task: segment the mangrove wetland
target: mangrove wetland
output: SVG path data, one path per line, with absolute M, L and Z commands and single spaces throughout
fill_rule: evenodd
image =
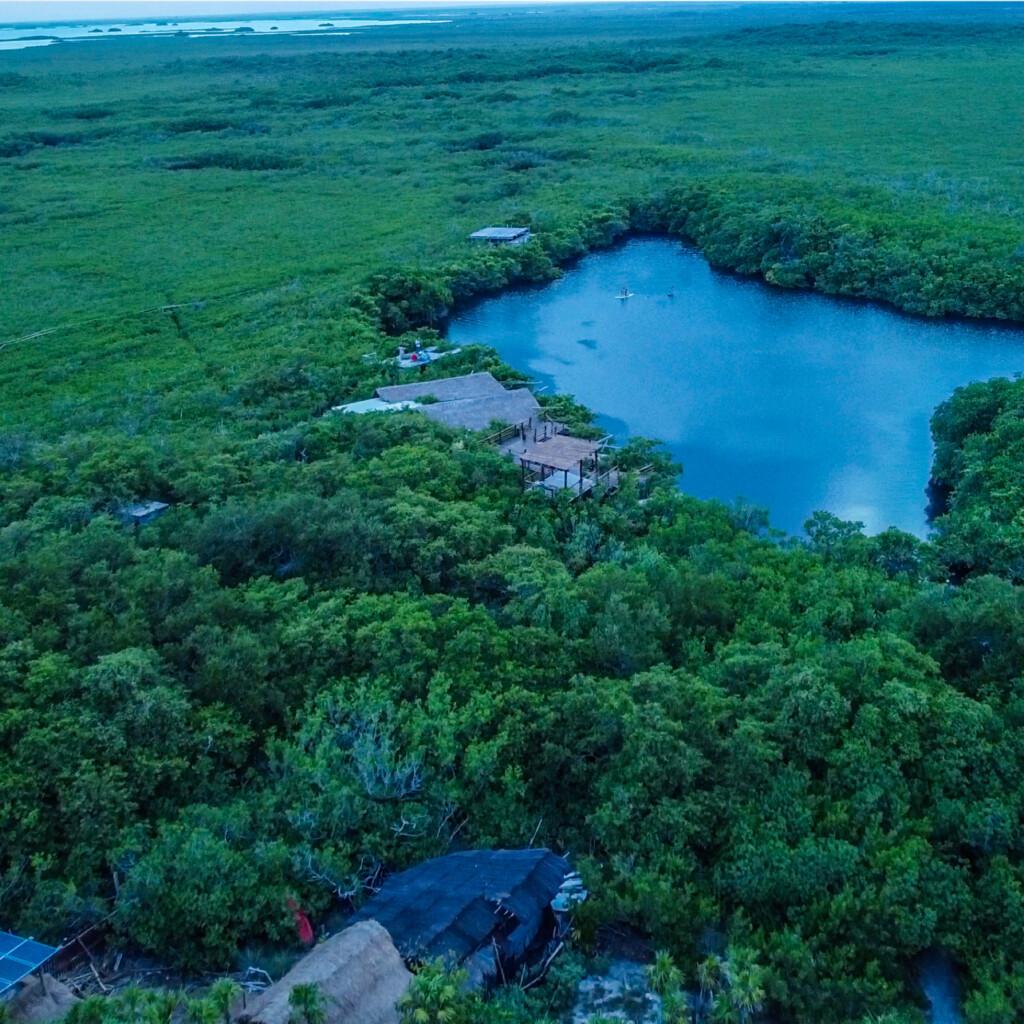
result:
M 603 500 L 550 500 L 521 490 L 519 469 L 478 434 L 450 429 L 415 412 L 347 417 L 330 409 L 407 378 L 389 359 L 400 345 L 438 342 L 451 316 L 511 286 L 551 282 L 583 257 L 644 233 L 695 246 L 713 267 L 772 289 L 802 289 L 924 318 L 1024 321 L 1024 200 L 1018 111 L 1024 107 L 1024 12 L 1002 4 L 699 7 L 643 5 L 431 12 L 433 24 L 369 27 L 336 37 L 118 38 L 0 51 L 0 926 L 54 942 L 101 921 L 111 944 L 192 978 L 297 950 L 290 900 L 321 924 L 358 907 L 383 874 L 453 848 L 545 846 L 571 855 L 593 896 L 575 915 L 573 947 L 543 986 L 461 998 L 431 1020 L 518 1023 L 559 1019 L 583 961 L 627 933 L 659 953 L 651 977 L 681 1022 L 679 991 L 717 987 L 716 1020 L 912 1024 L 925 1019 L 917 978 L 923 956 L 954 964 L 968 1024 L 1011 1024 L 1024 1014 L 1024 383 L 1007 376 L 960 386 L 935 408 L 928 537 L 815 510 L 801 529 L 777 530 L 771 508 L 687 493 L 685 455 L 635 435 L 619 451 L 624 486 Z M 507 382 L 529 376 L 479 337 L 426 376 L 488 370 Z M 472 247 L 466 235 L 485 224 L 529 224 L 535 238 L 522 247 Z M 552 389 L 539 394 L 553 416 L 583 432 L 601 412 Z M 127 503 L 152 499 L 171 507 L 149 526 L 125 527 L 116 514 Z M 137 1020 L 139 1004 L 111 1001 L 79 1022 Z

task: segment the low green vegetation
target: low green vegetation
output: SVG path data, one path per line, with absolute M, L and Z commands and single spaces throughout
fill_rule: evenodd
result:
M 64 1019 L 64 1024 L 172 1024 L 175 1020 L 187 1024 L 229 1024 L 233 1019 L 232 1010 L 242 993 L 241 986 L 228 979 L 220 979 L 202 993 L 135 987 L 125 987 L 112 996 L 92 995 L 75 1004 Z M 295 1024 L 322 1024 L 322 1020 L 310 1022 L 300 1017 Z
M 464 256 L 466 233 L 489 222 L 529 221 L 544 234 L 575 222 L 583 210 L 652 202 L 659 211 L 652 221 L 695 238 L 715 263 L 789 284 L 880 298 L 916 312 L 1019 317 L 1024 270 L 1017 127 L 1004 113 L 1024 101 L 1019 69 L 1022 31 L 1011 14 L 1001 21 L 833 23 L 834 11 L 818 12 L 819 23 L 753 28 L 736 16 L 631 10 L 608 13 L 461 17 L 453 23 L 322 39 L 117 40 L 5 52 L 0 137 L 5 285 L 0 296 L 0 343 L 61 325 L 82 324 L 2 349 L 0 431 L 58 436 L 68 430 L 169 435 L 177 425 L 219 431 L 275 389 L 294 420 L 312 411 L 321 392 L 297 384 L 303 374 L 326 376 L 350 337 L 336 323 L 352 289 L 388 265 L 427 269 Z M 355 382 L 338 371 L 330 397 Z M 135 314 L 167 304 L 182 304 L 170 313 Z
M 915 1019 L 915 957 L 941 946 L 963 967 L 970 1024 L 1007 1024 L 1024 1016 L 1024 890 L 1020 468 L 1021 387 L 1007 382 L 963 389 L 936 413 L 937 540 L 929 544 L 892 530 L 874 537 L 820 512 L 799 540 L 771 535 L 759 510 L 696 501 L 675 489 L 676 470 L 652 444 L 632 442 L 623 465 L 656 464 L 646 497 L 631 482 L 610 500 L 567 505 L 521 494 L 516 469 L 481 441 L 411 413 L 348 418 L 327 411 L 400 377 L 379 358 L 440 328 L 450 306 L 519 281 L 550 280 L 568 260 L 635 230 L 663 230 L 697 242 L 717 264 L 790 286 L 882 299 L 916 312 L 1024 318 L 1017 124 L 1024 39 L 1015 23 L 815 23 L 699 34 L 669 8 L 641 15 L 485 17 L 397 34 L 320 40 L 127 41 L 6 53 L 0 83 L 4 291 L 0 297 L 0 895 L 5 925 L 54 940 L 109 914 L 114 940 L 189 972 L 232 968 L 243 949 L 296 945 L 289 899 L 318 915 L 359 902 L 380 874 L 456 846 L 544 844 L 571 851 L 593 894 L 576 919 L 580 948 L 596 949 L 605 924 L 635 926 L 666 952 L 664 988 L 703 992 L 723 1019 L 752 1020 L 763 1012 L 802 1023 Z M 487 222 L 529 222 L 538 241 L 516 251 L 470 249 L 464 235 Z M 508 1022 L 554 1015 L 556 984 L 539 986 L 524 1009 L 513 992 L 473 1013 Z M 169 513 L 136 532 L 112 515 L 125 500 L 167 500 Z M 445 359 L 443 372 L 516 373 L 483 347 Z M 584 427 L 589 415 L 564 396 L 552 401 L 559 417 Z M 124 1019 L 169 1020 L 176 1007 Z
M 294 986 L 289 994 L 289 1004 L 291 1012 L 289 1020 L 291 1024 L 324 1024 L 327 1018 L 325 998 L 315 983 L 301 983 Z

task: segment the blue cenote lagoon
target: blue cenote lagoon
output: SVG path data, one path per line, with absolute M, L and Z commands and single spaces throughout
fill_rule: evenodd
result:
M 1024 331 L 996 325 L 909 318 L 880 306 L 779 289 L 714 271 L 697 251 L 670 240 L 641 238 L 582 260 L 559 280 L 543 287 L 513 290 L 460 311 L 449 324 L 448 337 L 457 344 L 479 342 L 493 345 L 507 362 L 555 390 L 571 394 L 599 414 L 599 423 L 619 439 L 639 434 L 663 441 L 684 467 L 682 488 L 700 498 L 740 499 L 769 508 L 772 525 L 794 532 L 819 508 L 862 523 L 870 533 L 894 526 L 922 536 L 927 532 L 926 493 L 932 450 L 929 422 L 932 411 L 962 383 L 1024 371 Z

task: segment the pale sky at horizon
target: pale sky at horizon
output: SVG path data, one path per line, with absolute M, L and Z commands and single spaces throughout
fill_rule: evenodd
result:
M 387 10 L 452 7 L 534 6 L 573 3 L 671 3 L 680 0 L 332 0 L 206 0 L 0 0 L 0 22 L 52 22 L 64 19 L 77 21 L 90 20 L 176 17 L 180 18 L 247 15 L 376 9 Z M 739 3 L 771 2 L 771 0 L 698 0 L 705 4 L 733 6 Z M 811 0 L 787 0 L 798 3 Z

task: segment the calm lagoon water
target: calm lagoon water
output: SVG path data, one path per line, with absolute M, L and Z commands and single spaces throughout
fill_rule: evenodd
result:
M 63 42 L 80 42 L 127 36 L 174 37 L 184 34 L 191 38 L 229 37 L 240 31 L 281 35 L 309 34 L 326 35 L 346 35 L 357 29 L 448 23 L 447 19 L 354 19 L 350 17 L 334 17 L 330 15 L 295 17 L 283 14 L 276 18 L 255 18 L 244 20 L 205 20 L 191 19 L 155 21 L 110 21 L 66 24 L 50 23 L 35 25 L 0 25 L 0 50 L 17 49 Z
M 927 532 L 925 509 L 931 454 L 929 419 L 934 408 L 958 386 L 970 381 L 1024 372 L 1024 331 L 993 325 L 918 320 L 872 305 L 783 290 L 713 271 L 697 251 L 665 239 L 634 239 L 615 249 L 587 257 L 557 281 L 544 287 L 511 291 L 460 312 L 449 325 L 448 336 L 457 344 L 480 342 L 494 346 L 509 363 L 560 392 L 570 393 L 600 415 L 600 422 L 621 440 L 631 434 L 661 439 L 684 466 L 683 489 L 702 498 L 745 499 L 770 509 L 772 524 L 796 533 L 813 510 L 826 509 L 876 532 L 892 525 L 922 536 Z M 626 301 L 615 298 L 624 286 L 635 294 Z

